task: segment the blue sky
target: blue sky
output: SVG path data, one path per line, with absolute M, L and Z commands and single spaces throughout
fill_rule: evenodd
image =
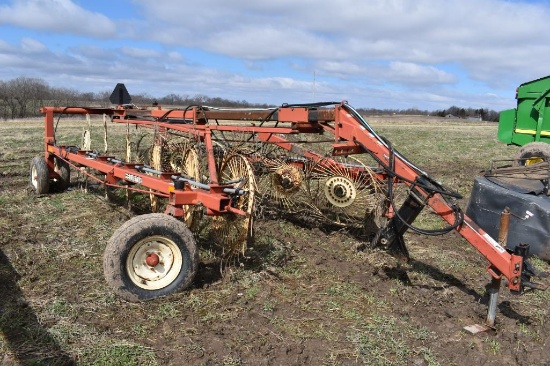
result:
M 348 100 L 355 107 L 442 109 L 452 105 L 500 110 L 515 106 L 515 89 L 520 83 L 549 75 L 550 43 L 543 38 L 550 33 L 550 1 L 460 0 L 280 0 L 276 1 L 212 0 L 185 2 L 170 0 L 93 0 L 0 0 L 0 81 L 22 76 L 41 78 L 51 86 L 96 92 L 110 91 L 117 82 L 124 82 L 130 92 L 160 97 L 173 93 L 183 95 L 203 95 L 271 104 Z

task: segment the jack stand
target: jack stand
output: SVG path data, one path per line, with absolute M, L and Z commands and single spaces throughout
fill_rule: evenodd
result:
M 491 283 L 488 289 L 489 298 L 488 303 L 488 310 L 486 320 L 484 325 L 475 324 L 475 325 L 464 327 L 465 330 L 473 334 L 484 332 L 494 329 L 498 300 L 499 292 L 501 285 L 501 277 L 492 277 Z M 510 220 L 510 211 L 508 207 L 506 207 L 501 214 L 498 238 L 498 242 L 502 247 L 506 247 L 509 228 Z
M 490 327 L 494 327 L 495 320 L 497 307 L 498 297 L 501 284 L 501 277 L 497 278 L 493 277 L 488 291 L 489 295 L 488 311 L 486 321 L 486 325 Z M 507 207 L 501 212 L 500 223 L 498 238 L 498 241 L 501 246 L 505 248 L 507 244 L 507 239 L 509 230 L 510 222 L 510 209 Z
M 488 291 L 489 293 L 488 311 L 486 321 L 486 325 L 492 328 L 494 327 L 495 320 L 497 308 L 498 297 L 501 284 L 501 278 L 492 278 L 491 284 Z

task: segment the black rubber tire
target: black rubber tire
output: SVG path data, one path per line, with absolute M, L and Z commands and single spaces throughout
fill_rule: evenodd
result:
M 29 172 L 30 178 L 29 182 L 34 191 L 38 194 L 45 194 L 49 193 L 50 184 L 49 171 L 47 163 L 43 156 L 36 156 L 31 160 Z
M 105 279 L 115 293 L 127 301 L 134 302 L 149 300 L 168 295 L 182 290 L 190 286 L 197 271 L 199 261 L 198 252 L 193 235 L 184 223 L 169 215 L 158 213 L 135 216 L 119 227 L 111 237 L 104 252 L 103 265 Z M 134 247 L 152 237 L 161 237 L 176 246 L 179 252 L 173 256 L 181 254 L 182 262 L 181 268 L 174 279 L 164 287 L 157 289 L 148 289 L 138 286 L 132 279 L 128 271 L 128 264 L 129 256 Z M 132 275 L 138 275 L 134 271 Z
M 534 158 L 538 157 L 550 162 L 550 144 L 542 142 L 532 142 L 523 146 L 516 155 L 515 159 L 525 159 Z M 526 165 L 526 160 L 517 160 L 517 165 Z
M 50 191 L 61 192 L 65 191 L 69 187 L 70 183 L 70 168 L 69 164 L 65 161 L 56 157 L 54 160 L 54 171 L 59 175 L 59 179 L 55 179 L 51 182 L 50 187 Z

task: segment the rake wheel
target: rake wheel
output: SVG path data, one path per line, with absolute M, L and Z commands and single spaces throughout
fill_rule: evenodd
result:
M 169 141 L 168 136 L 158 135 L 156 136 L 155 142 L 151 146 L 149 164 L 153 169 L 164 172 L 171 171 L 180 171 L 177 169 L 183 169 L 183 165 L 185 157 L 184 155 L 187 150 L 188 143 L 187 139 L 179 140 L 173 139 Z M 151 208 L 152 212 L 159 212 L 159 199 L 155 194 L 150 194 Z M 198 162 L 194 165 L 198 168 Z M 190 173 L 197 173 L 193 171 Z
M 152 147 L 151 151 L 151 155 L 150 164 L 153 169 L 158 170 L 162 170 L 163 154 L 164 156 L 165 149 L 164 145 L 161 141 L 157 141 Z M 150 194 L 150 199 L 151 211 L 154 213 L 159 212 L 159 198 L 154 194 Z
M 170 164 L 175 172 L 179 172 L 196 181 L 199 182 L 201 178 L 201 168 L 198 154 L 195 148 L 182 146 L 182 149 L 178 151 L 173 151 L 170 157 Z M 185 212 L 183 219 L 191 231 L 196 231 L 198 227 L 198 224 L 201 218 L 202 209 L 194 205 L 184 205 L 183 208 Z
M 89 130 L 84 130 L 82 136 L 82 149 L 87 151 L 91 150 L 91 134 Z
M 131 129 L 128 122 L 126 130 L 126 162 L 131 163 L 151 164 L 152 147 L 154 144 L 155 134 L 150 131 L 151 130 L 141 128 Z
M 323 220 L 336 225 L 346 227 L 362 227 L 367 217 L 372 214 L 379 214 L 380 200 L 384 198 L 380 184 L 376 179 L 372 170 L 360 161 L 352 157 L 341 157 L 337 156 L 325 158 L 310 166 L 306 173 L 306 188 L 310 204 L 317 209 L 312 212 Z
M 256 189 L 255 177 L 251 166 L 249 162 L 244 156 L 236 154 L 230 154 L 223 160 L 219 174 L 220 183 L 229 182 L 236 188 L 244 190 L 246 193 L 242 195 L 233 197 L 232 206 L 242 211 L 244 211 L 245 215 L 239 215 L 232 213 L 228 213 L 221 216 L 213 217 L 213 235 L 216 242 L 223 248 L 225 256 L 229 256 L 236 255 L 240 253 L 244 255 L 247 243 L 252 236 L 253 218 L 254 200 Z
M 276 207 L 288 213 L 296 213 L 304 209 L 304 202 L 303 198 L 306 194 L 305 187 L 304 159 L 290 156 L 285 154 L 277 155 L 272 154 L 261 157 L 255 165 L 255 171 L 258 178 L 258 193 L 261 199 L 257 201 L 264 205 L 271 205 L 274 203 Z
M 303 173 L 300 169 L 295 166 L 289 164 L 285 164 L 280 166 L 272 173 L 271 178 L 272 187 L 274 188 L 274 193 L 281 197 L 288 197 L 294 194 L 299 191 L 304 179 L 303 178 Z

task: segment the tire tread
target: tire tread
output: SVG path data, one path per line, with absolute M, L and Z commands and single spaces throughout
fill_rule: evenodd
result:
M 153 213 L 135 217 L 125 222 L 111 237 L 106 247 L 103 261 L 104 275 L 108 284 L 116 294 L 128 301 L 135 302 L 148 300 L 180 291 L 190 286 L 198 267 L 199 258 L 197 249 L 193 235 L 184 223 L 171 216 L 160 213 Z M 146 290 L 133 285 L 125 273 L 125 265 L 126 257 L 130 249 L 132 240 L 141 235 L 159 235 L 159 231 L 180 237 L 185 249 L 188 253 L 189 259 L 182 250 L 184 265 L 184 272 L 187 259 L 190 265 L 186 274 L 180 280 L 181 276 L 167 287 L 157 290 Z
M 44 157 L 40 156 L 36 156 L 31 160 L 30 164 L 29 175 L 30 177 L 29 182 L 34 191 L 38 194 L 45 194 L 49 193 L 50 189 L 49 170 L 47 163 Z M 32 174 L 33 166 L 36 170 L 37 176 L 37 187 L 34 187 L 32 180 L 33 179 Z

